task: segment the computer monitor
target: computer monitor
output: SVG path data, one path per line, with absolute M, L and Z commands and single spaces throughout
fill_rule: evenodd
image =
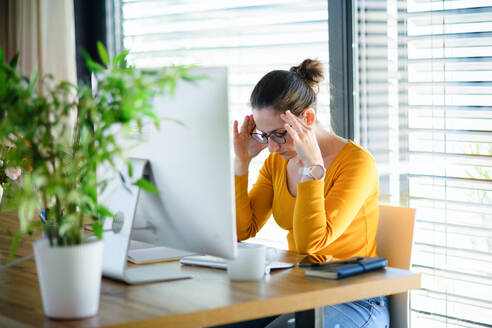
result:
M 160 130 L 155 129 L 153 122 L 143 127 L 143 143 L 128 152 L 130 157 L 142 158 L 150 160 L 154 183 L 160 192 L 158 199 L 160 204 L 152 200 L 157 199 L 146 193 L 141 194 L 135 218 L 135 226 L 152 226 L 156 230 L 140 229 L 134 230 L 132 239 L 169 247 L 229 258 L 235 257 L 236 239 L 234 181 L 232 165 L 231 128 L 228 112 L 227 83 L 227 68 L 201 68 L 193 70 L 190 75 L 207 77 L 194 82 L 179 81 L 174 96 L 157 96 L 154 101 L 154 112 L 162 118 Z
M 100 195 L 100 200 L 114 212 L 123 211 L 127 217 L 133 215 L 132 239 L 158 245 L 226 258 L 234 258 L 236 254 L 236 233 L 234 183 L 232 164 L 231 129 L 228 112 L 227 81 L 227 68 L 198 68 L 191 71 L 191 75 L 208 77 L 193 82 L 179 81 L 174 95 L 157 96 L 154 100 L 154 112 L 162 119 L 159 131 L 151 122 L 144 125 L 138 145 L 131 148 L 126 154 L 132 158 L 149 160 L 152 174 L 151 180 L 160 191 L 157 196 L 140 190 L 134 215 L 129 205 L 133 200 L 126 201 L 121 197 L 127 197 L 128 193 L 106 189 L 106 195 Z M 110 248 L 128 247 L 124 237 L 118 237 L 113 224 L 113 231 L 105 232 L 104 238 L 111 238 Z M 117 271 L 126 264 L 113 259 L 112 250 L 107 250 L 106 240 L 104 261 L 113 262 L 108 270 L 117 267 Z M 105 231 L 111 230 L 110 226 L 105 223 Z

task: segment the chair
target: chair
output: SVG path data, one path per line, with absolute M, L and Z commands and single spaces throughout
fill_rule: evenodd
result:
M 389 266 L 407 270 L 410 269 L 415 217 L 415 209 L 410 208 L 387 206 L 379 205 L 380 212 L 378 228 L 376 238 L 378 256 L 387 258 Z M 390 324 L 392 328 L 404 328 L 408 327 L 409 319 L 408 292 L 389 296 L 390 310 Z

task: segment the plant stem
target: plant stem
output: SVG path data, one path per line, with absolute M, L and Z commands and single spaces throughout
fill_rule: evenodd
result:
M 80 105 L 79 103 L 77 107 L 77 111 L 75 127 L 74 139 L 72 145 L 72 159 L 74 158 L 80 142 L 80 130 L 81 130 L 79 126 L 80 124 L 80 111 L 79 107 Z
M 46 193 L 42 191 L 43 205 L 45 213 L 45 217 L 46 221 L 45 223 L 46 227 L 44 230 L 45 230 L 51 247 L 52 245 L 53 247 L 53 240 L 52 231 L 53 229 L 52 222 L 49 218 L 48 204 L 47 199 Z
M 79 227 L 78 231 L 79 231 L 78 235 L 83 237 L 83 233 L 84 233 L 83 229 L 84 225 L 83 219 L 83 215 L 82 211 L 80 211 L 79 216 Z M 79 239 L 81 238 L 80 236 Z M 79 241 L 80 243 L 80 240 Z

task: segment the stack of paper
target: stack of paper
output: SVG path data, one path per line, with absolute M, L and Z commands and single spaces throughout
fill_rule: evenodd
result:
M 146 264 L 169 261 L 176 261 L 186 256 L 196 255 L 196 253 L 160 246 L 157 246 L 150 244 L 135 241 L 131 241 L 130 248 L 127 256 L 129 262 L 136 264 Z

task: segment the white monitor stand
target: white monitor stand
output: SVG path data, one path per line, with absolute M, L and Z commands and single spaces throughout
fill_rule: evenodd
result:
M 135 181 L 142 177 L 152 175 L 150 164 L 148 160 L 132 158 L 133 173 L 131 179 L 125 171 L 119 171 L 120 179 L 116 178 L 111 181 L 112 186 L 108 186 L 110 195 L 105 197 L 101 202 L 111 211 L 116 215 L 116 219 L 110 218 L 106 218 L 104 225 L 104 234 L 103 239 L 104 245 L 103 268 L 103 275 L 110 278 L 132 284 L 192 278 L 190 275 L 185 275 L 180 271 L 173 272 L 171 267 L 157 264 L 127 267 L 127 259 L 132 232 L 135 229 L 148 229 L 152 230 L 152 226 L 140 227 L 135 227 L 134 224 L 138 205 L 143 195 L 148 198 L 156 197 L 155 201 L 159 203 L 159 197 L 140 191 L 140 188 L 128 182 Z

